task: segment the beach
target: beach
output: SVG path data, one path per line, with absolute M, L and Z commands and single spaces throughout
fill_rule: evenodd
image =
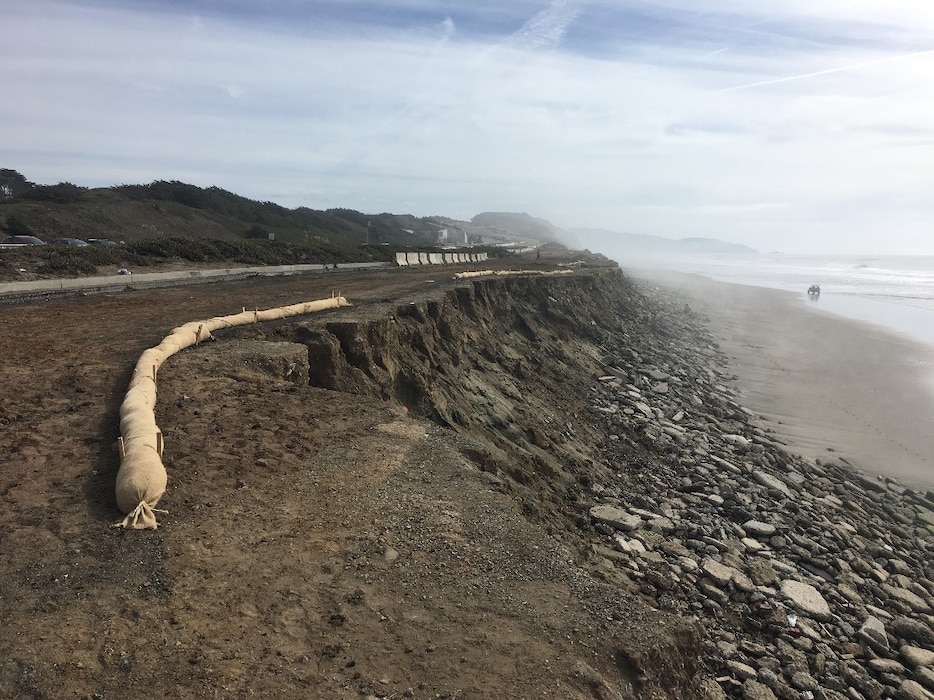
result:
M 817 303 L 809 303 L 793 292 L 714 281 L 698 275 L 671 272 L 635 270 L 628 274 L 680 291 L 689 298 L 688 303 L 709 317 L 711 332 L 728 358 L 741 404 L 761 416 L 790 450 L 808 458 L 824 460 L 842 459 L 867 474 L 895 479 L 903 485 L 923 489 L 934 489 L 934 380 L 934 348 L 877 326 L 821 311 Z

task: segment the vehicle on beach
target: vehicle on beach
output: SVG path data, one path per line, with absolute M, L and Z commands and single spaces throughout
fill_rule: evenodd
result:
M 809 296 L 815 297 L 820 295 L 821 291 L 820 289 L 820 285 L 814 284 L 809 287 L 807 292 Z

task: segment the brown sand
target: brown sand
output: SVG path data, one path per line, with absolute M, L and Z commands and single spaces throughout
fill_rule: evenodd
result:
M 877 326 L 848 319 L 808 307 L 799 295 L 791 292 L 717 282 L 695 275 L 652 271 L 629 273 L 688 294 L 691 305 L 709 316 L 714 336 L 729 359 L 742 405 L 760 415 L 791 450 L 806 457 L 825 460 L 842 458 L 865 473 L 893 478 L 904 485 L 928 489 L 934 487 L 934 386 L 929 375 L 934 364 L 934 348 L 888 332 Z

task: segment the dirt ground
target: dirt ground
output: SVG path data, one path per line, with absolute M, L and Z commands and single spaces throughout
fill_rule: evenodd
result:
M 398 303 L 434 297 L 453 284 L 448 273 L 432 269 L 330 274 L 117 293 L 0 306 L 0 503 L 0 696 L 14 698 L 218 697 L 345 698 L 540 698 L 693 697 L 676 687 L 698 669 L 665 668 L 671 657 L 652 653 L 654 648 L 681 644 L 689 658 L 699 644 L 695 627 L 641 605 L 609 571 L 596 576 L 578 539 L 562 536 L 564 524 L 525 506 L 466 431 L 455 432 L 414 414 L 398 401 L 315 387 L 230 351 L 239 341 L 208 343 L 174 357 L 161 370 L 156 416 L 165 437 L 169 484 L 158 531 L 129 531 L 111 527 L 120 517 L 114 498 L 119 407 L 137 357 L 179 324 L 202 318 L 326 297 L 338 289 L 356 306 L 320 315 L 313 323 L 387 313 Z

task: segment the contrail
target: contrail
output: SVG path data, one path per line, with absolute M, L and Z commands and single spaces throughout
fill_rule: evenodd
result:
M 830 74 L 851 71 L 882 64 L 934 53 L 934 49 L 930 49 L 881 58 L 861 63 L 802 74 L 744 84 L 722 89 L 715 92 L 723 93 L 749 89 L 769 85 L 782 83 Z

